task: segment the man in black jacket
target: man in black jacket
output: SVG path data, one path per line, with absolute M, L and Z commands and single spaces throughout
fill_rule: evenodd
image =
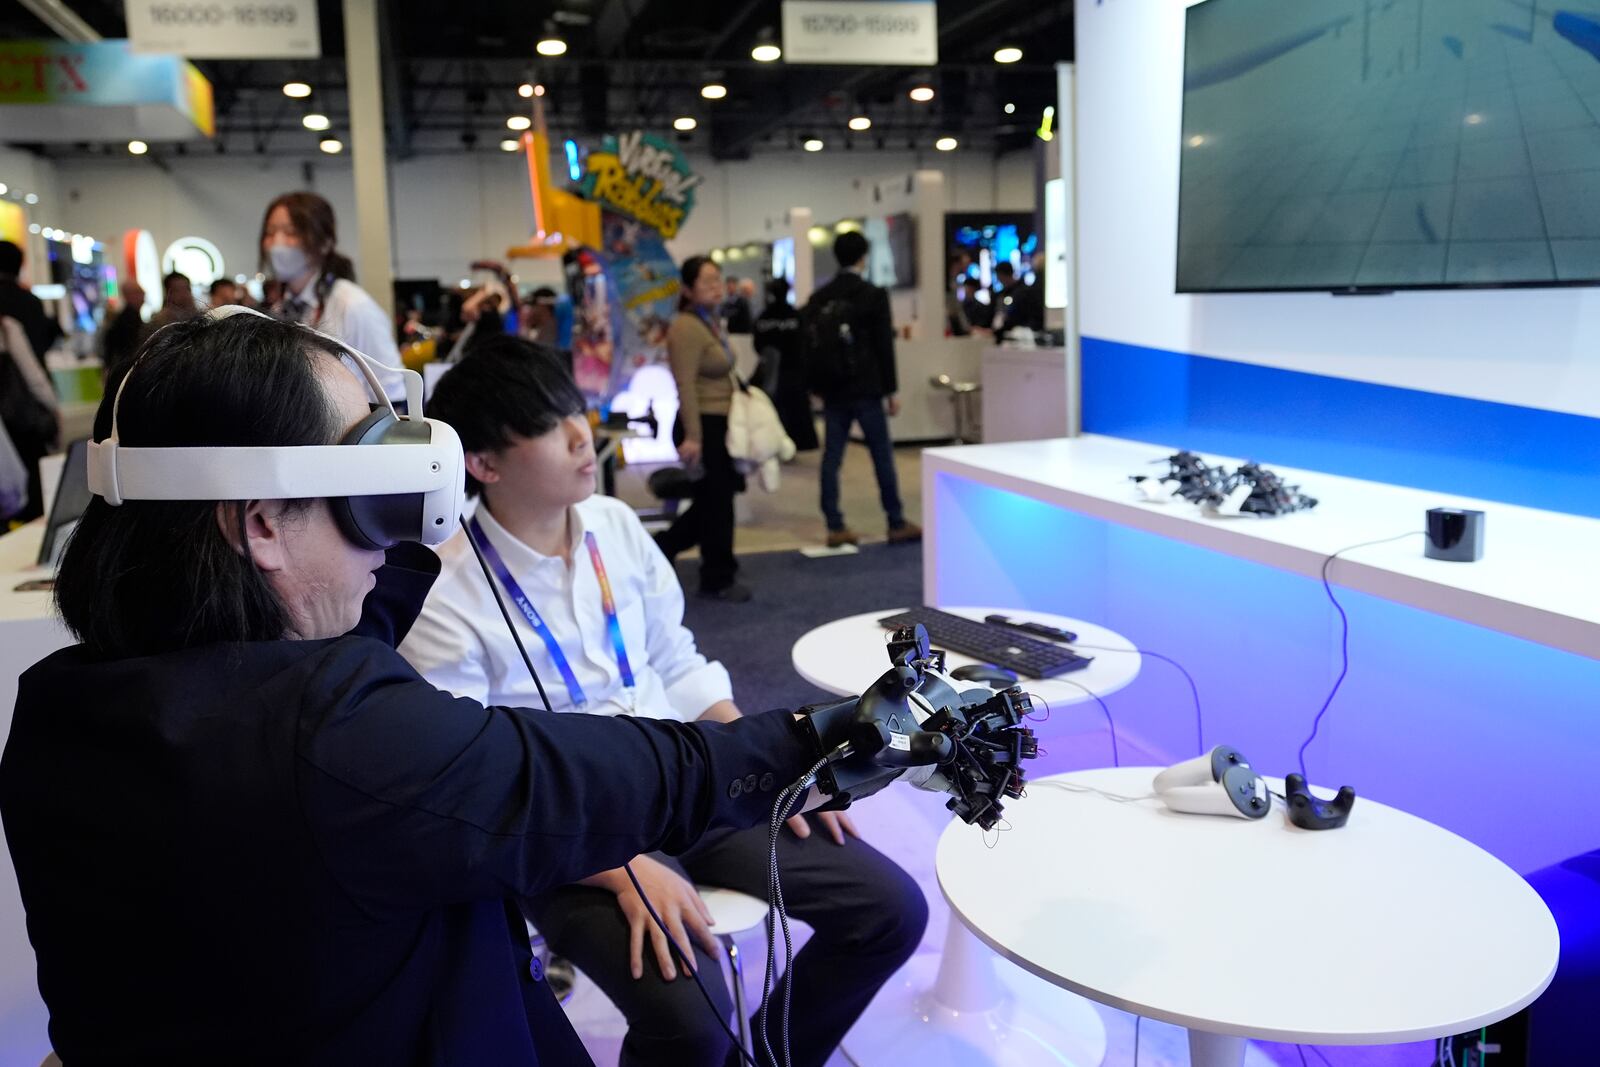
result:
M 814 389 L 824 403 L 825 440 L 821 469 L 821 508 L 827 524 L 829 548 L 858 543 L 859 537 L 846 525 L 839 506 L 839 472 L 852 424 L 859 424 L 872 456 L 891 544 L 920 541 L 922 529 L 906 520 L 900 498 L 887 417 L 899 413 L 893 325 L 888 293 L 861 277 L 871 245 L 861 233 L 853 231 L 838 235 L 832 248 L 840 269 L 837 275 L 814 293 L 803 315 L 803 327 Z
M 0 241 L 0 316 L 12 318 L 21 324 L 37 359 L 42 363 L 46 354 L 61 334 L 61 328 L 46 312 L 40 300 L 19 283 L 25 256 L 20 246 L 8 241 Z

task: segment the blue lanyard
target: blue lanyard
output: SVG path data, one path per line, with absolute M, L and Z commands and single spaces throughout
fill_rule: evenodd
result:
M 511 574 L 497 550 L 485 535 L 475 516 L 469 522 L 469 534 L 482 550 L 496 577 L 545 646 L 564 682 L 574 705 L 581 708 L 587 705 L 588 699 L 567 658 L 547 624 Z M 601 588 L 603 609 L 624 688 L 634 690 L 635 680 L 627 656 L 619 618 L 609 582 L 593 531 L 585 533 L 585 541 Z

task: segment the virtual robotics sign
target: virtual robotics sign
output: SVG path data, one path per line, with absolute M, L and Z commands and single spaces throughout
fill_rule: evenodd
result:
M 691 171 L 687 162 L 675 146 L 655 135 L 637 131 L 604 139 L 601 148 L 588 154 L 587 171 L 578 186 L 583 196 L 602 207 L 630 217 L 659 232 L 663 239 L 672 239 L 694 207 L 694 189 L 703 179 Z

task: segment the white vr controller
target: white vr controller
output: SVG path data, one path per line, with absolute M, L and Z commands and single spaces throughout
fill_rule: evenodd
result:
M 1227 746 L 1218 746 L 1206 754 L 1171 766 L 1158 773 L 1153 782 L 1153 793 L 1172 810 L 1185 813 L 1227 815 L 1250 819 L 1264 818 L 1271 809 L 1271 797 L 1266 784 L 1237 750 Z

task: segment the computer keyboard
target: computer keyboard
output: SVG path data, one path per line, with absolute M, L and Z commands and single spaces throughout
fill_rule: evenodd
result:
M 885 629 L 893 629 L 920 624 L 926 628 L 934 647 L 964 654 L 980 661 L 1009 669 L 1020 675 L 1041 679 L 1054 677 L 1087 667 L 1093 659 L 1056 644 L 1024 636 L 1000 626 L 972 620 L 936 609 L 921 607 L 877 620 Z

